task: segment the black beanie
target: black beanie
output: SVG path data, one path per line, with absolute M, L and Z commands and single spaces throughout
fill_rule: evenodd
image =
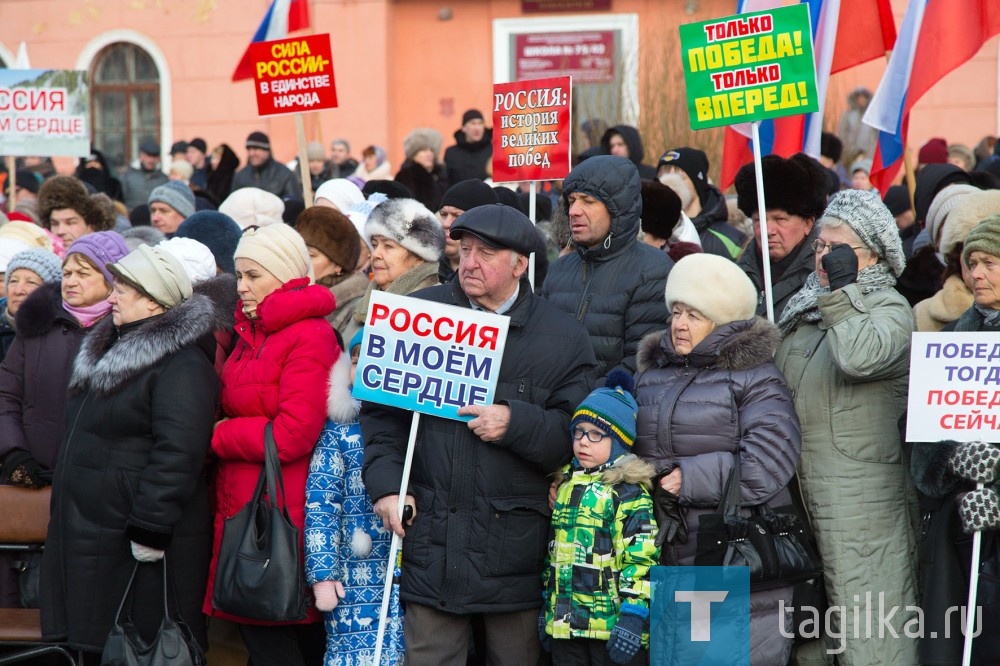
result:
M 512 189 L 499 185 L 492 188 L 501 204 L 508 206 L 520 211 L 525 215 L 528 215 L 528 210 L 522 206 L 522 202 L 519 196 Z
M 893 216 L 896 217 L 907 211 L 912 209 L 908 188 L 904 185 L 893 185 L 887 191 L 884 197 L 884 203 L 890 211 Z
M 700 201 L 704 202 L 705 194 L 708 188 L 708 173 L 709 163 L 706 153 L 696 148 L 682 147 L 667 151 L 661 157 L 658 164 L 658 168 L 665 166 L 676 166 L 686 173 L 696 188 L 696 193 Z
M 246 149 L 257 148 L 269 151 L 271 150 L 268 136 L 264 133 L 259 131 L 253 131 L 248 137 L 246 141 Z
M 188 145 L 195 148 L 203 153 L 207 153 L 207 145 L 204 139 L 200 138 L 195 138 L 190 141 Z
M 366 199 L 375 193 L 379 193 L 383 194 L 389 199 L 408 199 L 413 198 L 413 193 L 404 185 L 393 180 L 376 179 L 367 181 L 362 189 L 362 192 Z
M 642 211 L 640 217 L 642 231 L 663 239 L 669 239 L 680 218 L 682 203 L 680 197 L 669 187 L 657 181 L 649 180 L 641 180 Z
M 501 203 L 498 196 L 491 187 L 481 180 L 475 179 L 467 179 L 452 185 L 443 195 L 439 208 L 446 206 L 451 206 L 463 211 L 467 211 L 477 206 Z
M 479 110 L 475 109 L 469 109 L 463 114 L 462 119 L 462 125 L 463 125 L 472 120 L 484 120 L 484 116 Z

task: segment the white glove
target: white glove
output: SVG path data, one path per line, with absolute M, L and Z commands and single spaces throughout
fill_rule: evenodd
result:
M 333 611 L 345 596 L 343 584 L 339 581 L 326 580 L 317 582 L 313 586 L 313 592 L 315 599 L 315 604 L 317 609 L 324 612 L 328 612 Z
M 164 556 L 164 551 L 152 548 L 132 541 L 131 548 L 133 556 L 138 562 L 149 563 L 155 562 L 161 560 Z

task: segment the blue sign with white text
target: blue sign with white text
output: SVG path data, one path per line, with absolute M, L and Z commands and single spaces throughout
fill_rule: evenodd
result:
M 657 566 L 651 568 L 652 604 L 650 628 L 650 663 L 655 666 L 750 666 L 750 603 L 749 570 L 745 567 L 705 567 L 691 566 L 675 567 Z

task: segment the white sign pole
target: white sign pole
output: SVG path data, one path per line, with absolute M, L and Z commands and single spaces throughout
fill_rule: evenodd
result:
M 393 531 L 386 571 L 386 575 L 381 606 L 374 659 L 372 663 L 376 666 L 380 664 L 385 631 L 388 618 L 388 609 L 397 555 L 401 546 L 401 538 Z M 397 513 L 402 523 L 406 499 L 406 494 L 420 418 L 420 412 L 413 412 L 402 477 L 397 504 Z
M 977 610 L 977 591 L 979 579 L 979 573 L 981 554 L 981 547 L 982 535 L 981 531 L 976 531 L 973 535 L 969 588 L 968 599 L 966 609 L 966 624 L 964 630 L 963 666 L 971 666 L 972 651 Z M 977 490 L 983 490 L 984 483 L 977 483 Z
M 759 221 L 761 232 L 761 247 L 764 285 L 767 319 L 773 323 L 775 322 L 768 240 L 767 221 L 762 169 L 761 163 L 762 159 L 760 150 L 759 121 L 751 122 L 752 132 L 753 154 L 755 171 Z
M 530 181 L 529 198 L 529 218 L 533 224 L 536 224 L 536 181 Z M 529 282 L 533 292 L 535 288 L 535 252 L 529 256 L 528 274 Z

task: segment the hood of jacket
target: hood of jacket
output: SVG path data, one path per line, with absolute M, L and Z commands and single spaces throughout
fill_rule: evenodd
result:
M 79 327 L 78 321 L 62 307 L 61 282 L 49 282 L 43 284 L 23 302 L 15 317 L 15 325 L 18 335 L 27 338 L 39 337 L 45 335 L 60 322 L 66 323 L 75 328 Z
M 285 283 L 281 287 L 264 298 L 258 305 L 254 325 L 266 334 L 277 332 L 298 321 L 312 317 L 325 317 L 335 309 L 336 301 L 329 289 L 320 285 L 310 285 L 308 278 L 298 278 Z M 235 309 L 235 321 L 237 325 L 249 321 L 238 302 Z
M 629 150 L 629 158 L 633 163 L 637 165 L 641 164 L 644 156 L 644 148 L 639 131 L 634 127 L 626 125 L 616 125 L 605 132 L 601 139 L 601 146 L 604 154 L 610 154 L 610 140 L 616 134 L 621 136 Z
M 643 486 L 651 490 L 652 480 L 656 473 L 655 466 L 644 461 L 634 454 L 628 454 L 621 456 L 609 465 L 605 464 L 600 470 L 600 482 L 610 485 L 622 483 L 630 483 Z M 555 473 L 554 477 L 557 485 L 561 484 L 572 473 L 571 466 L 566 466 Z
M 688 365 L 696 367 L 709 367 L 732 371 L 748 370 L 770 362 L 781 340 L 781 334 L 776 325 L 761 317 L 755 317 L 748 320 L 736 321 L 717 327 L 686 356 L 675 351 L 668 330 L 652 333 L 643 338 L 637 352 L 637 370 L 641 372 L 655 368 L 673 365 Z
M 204 281 L 193 284 L 193 293 L 206 296 L 212 304 L 214 309 L 214 322 L 213 326 L 215 330 L 231 330 L 235 324 L 234 313 L 239 300 L 235 275 L 224 273 Z
M 118 329 L 110 316 L 101 320 L 86 337 L 74 362 L 69 388 L 75 391 L 92 390 L 102 395 L 112 393 L 142 373 L 183 348 L 194 343 L 213 330 L 214 306 L 207 296 L 195 295 L 179 306 L 143 322 L 120 337 Z
M 642 206 L 640 176 L 634 164 L 624 158 L 608 155 L 600 155 L 588 159 L 574 168 L 564 181 L 563 198 L 568 212 L 569 208 L 568 195 L 574 192 L 580 192 L 596 198 L 604 204 L 611 217 L 610 235 L 611 239 L 608 248 L 601 244 L 594 248 L 587 248 L 577 245 L 577 250 L 585 259 L 595 259 L 614 254 L 637 242 Z
M 728 222 L 728 208 L 725 197 L 718 188 L 713 185 L 709 184 L 705 186 L 705 196 L 702 202 L 702 210 L 692 221 L 695 225 L 699 233 L 704 233 L 713 224 L 719 222 Z
M 349 353 L 342 352 L 332 367 L 329 376 L 329 389 L 327 405 L 327 416 L 336 423 L 352 423 L 358 420 L 361 404 L 359 400 L 354 399 L 351 394 L 350 373 L 352 362 Z
M 479 141 L 471 142 L 468 140 L 464 132 L 460 129 L 455 131 L 453 134 L 457 147 L 465 151 L 474 152 L 482 149 L 487 146 L 491 146 L 493 138 L 493 128 L 486 128 L 483 136 Z

